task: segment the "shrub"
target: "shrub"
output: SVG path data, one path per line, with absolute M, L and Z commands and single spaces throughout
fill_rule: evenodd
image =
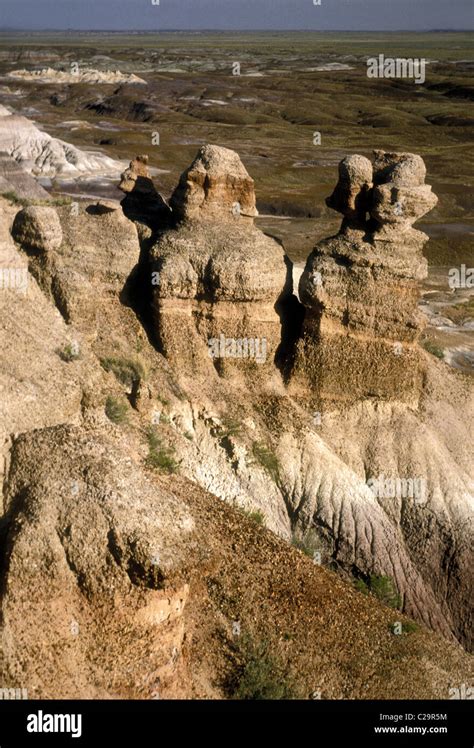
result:
M 397 609 L 401 607 L 401 598 L 394 582 L 389 576 L 371 574 L 367 581 L 360 579 L 355 580 L 354 585 L 357 590 L 365 594 L 371 593 L 386 605 L 392 608 Z
M 133 382 L 140 379 L 144 379 L 146 375 L 144 365 L 138 360 L 135 361 L 122 358 L 116 358 L 109 357 L 105 358 L 101 358 L 100 362 L 105 371 L 112 372 L 119 382 L 130 387 Z
M 79 359 L 80 357 L 80 349 L 78 343 L 69 343 L 62 349 L 58 349 L 57 353 L 63 361 L 68 362 L 68 363 Z
M 150 467 L 161 470 L 168 473 L 175 473 L 178 468 L 178 464 L 175 459 L 175 451 L 171 448 L 163 446 L 157 432 L 156 428 L 150 427 L 146 433 L 149 450 L 146 460 L 146 464 Z
M 309 557 L 315 559 L 315 554 L 319 549 L 319 544 L 318 539 L 315 533 L 309 530 L 304 536 L 300 537 L 294 534 L 292 537 L 292 545 L 299 550 Z
M 397 609 L 401 604 L 401 599 L 395 584 L 393 580 L 390 577 L 381 575 L 371 575 L 369 579 L 369 589 L 379 600 L 390 607 Z
M 116 424 L 120 424 L 126 422 L 127 418 L 127 414 L 128 406 L 124 400 L 120 400 L 112 396 L 108 396 L 106 402 L 105 410 L 106 414 L 110 421 Z
M 474 296 L 470 296 L 466 301 L 444 309 L 443 313 L 457 325 L 462 325 L 466 321 L 473 317 L 474 317 Z
M 404 633 L 414 633 L 418 632 L 420 628 L 416 622 L 412 621 L 407 621 L 402 624 L 402 629 Z
M 232 693 L 232 698 L 242 700 L 284 700 L 297 698 L 296 688 L 289 678 L 282 663 L 270 651 L 270 645 L 266 642 L 256 642 L 249 636 L 243 635 L 239 643 L 239 652 L 242 664 L 237 674 L 235 687 Z
M 242 426 L 240 422 L 228 416 L 222 417 L 222 426 L 224 431 L 224 435 L 228 437 L 240 436 L 242 433 Z
M 366 582 L 362 579 L 356 579 L 354 583 L 355 589 L 360 592 L 364 594 L 368 594 L 369 592 L 369 588 Z
M 419 627 L 417 623 L 413 621 L 407 621 L 402 623 L 402 634 L 406 634 L 415 633 L 419 631 Z M 389 625 L 390 630 L 393 634 L 397 634 L 397 629 L 400 622 L 394 622 Z

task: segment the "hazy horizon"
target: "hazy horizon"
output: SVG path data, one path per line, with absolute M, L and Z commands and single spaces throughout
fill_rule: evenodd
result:
M 474 13 L 471 0 L 455 0 L 449 4 L 442 0 L 400 0 L 395 3 L 391 0 L 320 0 L 322 5 L 314 5 L 312 0 L 172 0 L 159 0 L 159 5 L 154 5 L 150 0 L 2 0 L 0 19 L 0 31 L 47 31 L 166 32 L 297 31 L 425 32 L 434 31 L 472 31 L 474 26 Z
M 220 34 L 259 33 L 265 34 L 280 33 L 348 33 L 360 34 L 364 33 L 373 34 L 383 33 L 424 34 L 449 33 L 474 33 L 474 28 L 455 28 L 405 29 L 401 28 L 397 29 L 350 29 L 346 28 L 334 29 L 313 29 L 257 28 L 243 28 L 239 29 L 225 28 L 219 29 L 213 28 L 191 29 L 181 28 L 148 29 L 132 28 L 127 29 L 99 28 L 90 28 L 78 29 L 70 27 L 59 28 L 47 27 L 31 29 L 9 26 L 0 26 L 0 33 L 31 33 L 35 34 L 46 33 L 105 33 L 126 35 L 127 34 L 197 34 L 195 35 L 210 33 Z

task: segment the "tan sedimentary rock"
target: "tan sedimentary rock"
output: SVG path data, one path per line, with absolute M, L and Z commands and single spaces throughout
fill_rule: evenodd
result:
M 14 434 L 73 420 L 80 411 L 82 391 L 78 370 L 68 371 L 56 351 L 64 349 L 70 341 L 70 332 L 58 312 L 47 300 L 28 270 L 28 257 L 17 248 L 10 234 L 11 225 L 18 208 L 10 206 L 7 201 L 0 198 L 0 438 L 0 485 L 2 485 L 8 467 L 10 442 Z M 3 496 L 0 494 L 0 516 L 3 512 Z
M 6 506 L 7 514 L 13 506 L 20 519 L 10 527 L 11 550 L 8 561 L 8 591 L 2 600 L 0 671 L 2 682 L 26 680 L 30 698 L 50 697 L 61 692 L 63 698 L 119 696 L 149 699 L 166 695 L 180 677 L 185 629 L 184 616 L 189 587 L 178 574 L 189 554 L 195 524 L 182 502 L 153 484 L 139 465 L 134 465 L 113 438 L 101 429 L 87 433 L 79 428 L 60 427 L 36 431 L 18 440 L 14 448 Z M 26 518 L 33 512 L 36 519 L 32 524 Z M 28 458 L 34 450 L 34 461 Z
M 353 155 L 342 160 L 339 165 L 339 181 L 333 193 L 326 201 L 328 206 L 343 214 L 347 220 L 363 226 L 369 206 L 371 188 L 372 188 L 373 171 L 371 162 L 363 156 Z
M 206 326 L 251 329 L 265 311 L 273 335 L 283 251 L 252 226 L 252 220 L 225 210 L 225 218 L 184 219 L 157 242 L 164 265 L 162 297 L 156 298 L 170 355 L 167 361 L 150 345 L 133 310 L 124 304 L 124 290 L 140 254 L 135 227 L 112 205 L 81 205 L 77 215 L 68 207 L 58 208 L 64 237 L 61 248 L 32 258 L 17 250 L 9 236 L 10 221 L 0 220 L 0 238 L 11 251 L 4 263 L 26 266 L 28 258 L 45 294 L 31 278 L 26 296 L 11 289 L 1 293 L 2 343 L 0 470 L 6 509 L 0 541 L 3 594 L 1 602 L 0 685 L 30 688 L 30 697 L 209 698 L 226 696 L 224 675 L 238 675 L 242 662 L 234 663 L 233 622 L 240 621 L 243 632 L 270 642 L 300 678 L 305 698 L 314 688 L 314 672 L 321 674 L 323 698 L 397 698 L 447 698 L 451 684 L 470 682 L 469 663 L 459 646 L 421 630 L 415 634 L 412 656 L 400 659 L 400 653 L 413 639 L 391 635 L 390 626 L 403 615 L 352 589 L 352 575 L 390 575 L 404 601 L 404 613 L 470 647 L 472 464 L 467 446 L 472 443 L 472 407 L 462 375 L 432 359 L 419 409 L 375 398 L 326 412 L 317 421 L 307 404 L 316 388 L 311 384 L 297 404 L 281 390 L 278 398 L 258 387 L 251 392 L 199 369 L 208 353 Z M 407 496 L 373 496 L 366 481 L 379 475 L 426 478 L 427 488 L 421 502 Z M 160 443 L 174 449 L 180 475 L 155 474 L 146 466 L 149 422 L 158 426 Z M 139 349 L 147 376 L 132 386 L 103 371 L 100 362 L 107 355 L 134 361 Z M 71 330 L 53 307 L 53 301 L 92 343 L 94 356 L 67 363 L 57 354 L 70 340 Z M 296 534 L 321 552 L 321 567 L 228 505 L 264 513 L 266 526 L 289 541 Z M 109 390 L 116 397 L 131 397 L 126 423 L 110 425 L 103 408 Z M 357 248 L 365 233 L 379 236 L 387 224 L 354 225 L 353 213 L 345 227 L 344 240 Z M 278 457 L 278 482 L 255 456 L 256 441 Z M 347 190 L 355 207 L 367 182 L 362 161 L 357 172 L 362 179 Z M 409 266 L 411 237 L 406 256 L 400 242 L 390 261 L 395 268 Z M 145 295 L 150 269 L 146 264 L 135 292 Z M 237 362 L 226 359 L 219 363 L 235 372 Z M 346 584 L 323 566 L 346 574 Z M 196 344 L 196 361 L 184 358 Z M 211 497 L 183 476 L 214 492 Z M 55 261 L 41 269 L 38 259 Z M 190 380 L 175 384 L 185 371 Z M 251 362 L 239 361 L 245 372 Z M 407 237 L 418 234 L 406 226 Z
M 254 378 L 273 367 L 281 339 L 281 324 L 276 307 L 292 292 L 283 247 L 255 227 L 252 218 L 256 213 L 253 182 L 236 153 L 216 146 L 204 146 L 183 176 L 170 202 L 177 220 L 177 226 L 161 235 L 152 250 L 153 269 L 157 273 L 153 304 L 157 336 L 163 351 L 184 376 L 195 376 L 198 372 L 212 376 L 217 371 L 222 375 L 229 375 L 237 370 Z
M 417 402 L 422 380 L 422 362 L 416 342 L 422 327 L 422 318 L 418 311 L 419 283 L 427 274 L 427 263 L 421 252 L 428 236 L 412 228 L 413 223 L 435 206 L 437 201 L 429 186 L 424 184 L 425 168 L 421 157 L 410 154 L 392 154 L 377 152 L 371 177 L 369 160 L 354 155 L 341 163 L 340 180 L 327 204 L 345 215 L 339 235 L 320 242 L 309 257 L 300 282 L 300 298 L 306 309 L 303 336 L 298 348 L 296 372 L 307 379 L 322 400 L 352 401 L 369 397 Z
M 237 215 L 252 218 L 257 216 L 254 182 L 245 168 L 238 154 L 232 150 L 212 145 L 205 145 L 200 150 L 190 167 L 182 175 L 170 202 L 173 210 L 180 219 L 198 219 L 202 217 L 206 220 L 213 218 L 222 221 L 232 221 Z
M 69 206 L 60 207 L 57 212 L 62 232 L 61 247 L 45 252 L 30 254 L 30 269 L 44 291 L 56 304 L 67 321 L 76 323 L 93 335 L 101 328 L 100 320 L 106 307 L 114 297 L 120 295 L 139 257 L 140 248 L 136 228 L 124 215 L 119 204 L 113 209 L 103 203 L 94 205 L 77 204 L 74 210 Z
M 53 207 L 43 206 L 29 206 L 20 211 L 16 216 L 12 229 L 12 236 L 18 243 L 28 249 L 46 252 L 60 248 L 63 238 L 61 226 L 57 212 Z

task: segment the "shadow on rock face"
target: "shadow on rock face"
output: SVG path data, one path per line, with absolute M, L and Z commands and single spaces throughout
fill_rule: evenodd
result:
M 283 293 L 276 303 L 274 308 L 280 319 L 281 329 L 281 341 L 275 354 L 274 361 L 276 366 L 280 371 L 285 382 L 289 379 L 294 364 L 298 342 L 301 336 L 302 329 L 305 316 L 305 309 L 293 292 L 291 293 Z M 293 265 L 290 259 L 285 255 L 285 263 L 287 271 L 286 289 L 292 289 L 293 283 Z
M 113 212 L 118 209 L 118 205 L 110 201 L 101 200 L 101 201 L 94 205 L 87 206 L 86 211 L 89 215 L 96 216 L 101 216 L 109 214 Z
M 161 195 L 157 192 L 156 195 L 144 194 L 137 188 L 128 193 L 121 203 L 121 206 L 125 216 L 131 220 L 142 223 L 149 227 L 152 231 L 156 231 L 165 226 L 171 224 L 172 214 L 171 210 Z
M 119 187 L 126 195 L 121 204 L 125 216 L 130 220 L 146 224 L 153 232 L 170 223 L 172 211 L 164 199 L 156 189 L 148 169 L 148 155 L 141 155 L 131 161 L 129 167 L 122 175 Z

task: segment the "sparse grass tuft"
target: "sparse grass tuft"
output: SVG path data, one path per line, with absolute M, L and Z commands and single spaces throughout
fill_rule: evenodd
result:
M 252 448 L 252 454 L 257 461 L 270 475 L 275 482 L 278 483 L 279 477 L 279 463 L 275 454 L 265 445 L 258 442 L 254 442 Z
M 234 418 L 228 416 L 222 417 L 222 426 L 224 431 L 224 435 L 227 437 L 241 436 L 242 432 L 242 424 Z
M 7 191 L 0 194 L 5 199 L 17 205 L 21 205 L 24 207 L 30 206 L 31 202 L 30 200 L 24 198 L 20 198 L 15 192 L 11 191 Z
M 425 339 L 422 343 L 422 347 L 429 353 L 441 360 L 445 359 L 444 358 L 444 352 L 442 348 L 432 340 Z
M 318 539 L 316 535 L 313 531 L 309 530 L 304 536 L 300 537 L 294 534 L 292 537 L 292 545 L 299 550 L 309 557 L 314 559 L 316 552 L 320 550 L 319 545 Z
M 357 591 L 362 593 L 363 594 L 369 594 L 369 588 L 367 583 L 362 579 L 356 579 L 354 582 L 354 586 Z
M 146 460 L 146 464 L 150 467 L 161 470 L 167 473 L 175 473 L 179 466 L 175 458 L 175 452 L 173 448 L 163 446 L 160 438 L 155 427 L 152 426 L 147 429 L 146 434 L 149 450 Z
M 22 198 L 12 191 L 7 191 L 2 193 L 1 192 L 1 197 L 15 204 L 23 207 L 38 206 L 45 206 L 58 207 L 71 204 L 73 198 L 65 197 L 52 198 L 48 200 L 36 199 Z
M 110 421 L 116 424 L 124 424 L 127 420 L 128 404 L 123 400 L 118 399 L 112 396 L 108 396 L 106 401 L 105 412 Z
M 409 634 L 418 632 L 420 629 L 419 625 L 413 621 L 402 622 L 402 634 Z M 397 628 L 398 622 L 394 622 L 389 625 L 390 630 L 393 634 L 397 634 Z
M 457 304 L 444 309 L 443 313 L 457 325 L 462 325 L 466 321 L 474 317 L 474 296 L 471 296 L 466 302 Z

